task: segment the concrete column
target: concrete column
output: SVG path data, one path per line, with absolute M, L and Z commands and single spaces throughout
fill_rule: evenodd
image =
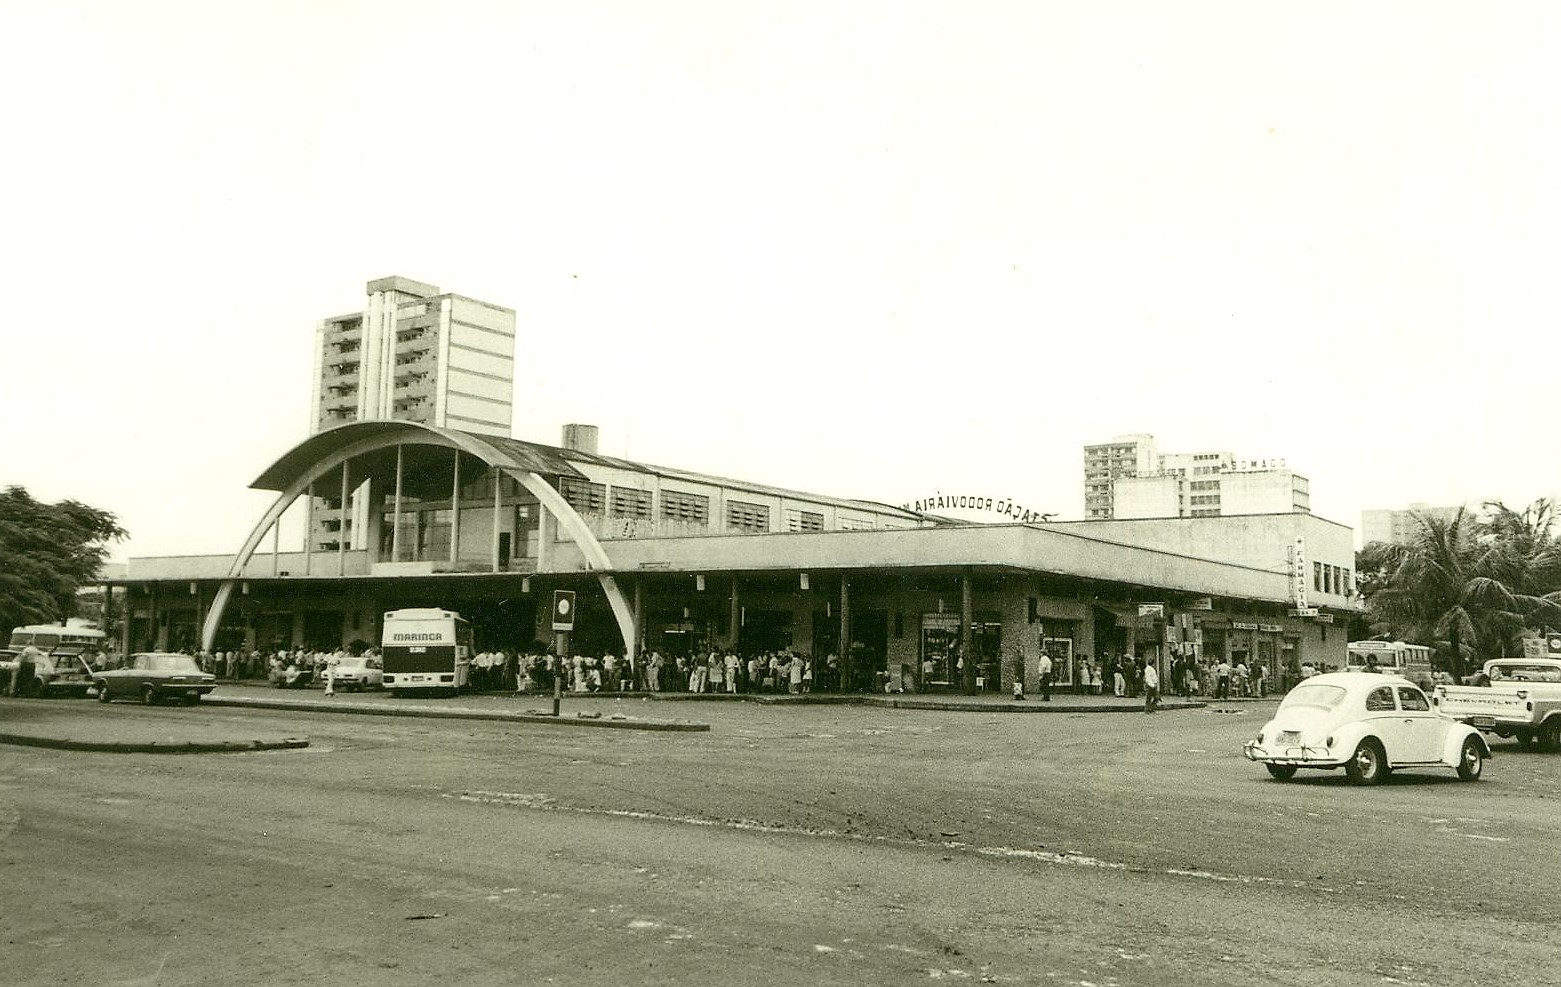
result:
M 279 550 L 281 517 L 278 517 L 273 524 L 273 540 L 272 577 L 277 576 L 279 572 Z
M 394 504 L 394 514 L 392 540 L 392 562 L 401 562 L 401 525 L 403 505 L 403 445 L 398 443 L 396 449 L 396 466 Z
M 537 560 L 537 572 L 547 572 L 554 522 L 551 513 L 539 501 Z
M 120 653 L 122 658 L 129 655 L 131 650 L 131 627 L 134 617 L 134 608 L 132 600 L 132 588 L 127 584 L 124 593 L 123 622 L 121 630 Z
M 841 683 L 840 692 L 850 691 L 849 686 L 855 673 L 851 652 L 849 607 L 850 599 L 848 577 L 842 572 L 840 586 L 839 629 L 838 646 L 839 650 Z
M 962 623 L 961 630 L 961 654 L 964 663 L 963 678 L 963 689 L 966 694 L 974 694 L 976 690 L 976 665 L 972 651 L 973 639 L 973 590 L 970 572 L 967 568 L 961 572 Z
M 491 551 L 492 555 L 492 572 L 496 573 L 500 571 L 501 503 L 502 474 L 496 466 L 491 468 L 494 484 L 493 523 Z
M 460 533 L 460 453 L 457 449 L 454 454 L 452 493 L 451 502 L 450 545 L 449 561 L 453 569 L 458 560 Z
M 742 617 L 742 609 L 737 575 L 733 573 L 731 577 L 729 631 L 727 647 L 735 647 L 741 633 Z
M 344 460 L 341 467 L 340 501 L 338 539 L 338 576 L 345 576 L 345 555 L 347 543 L 347 528 L 349 511 L 348 506 L 348 492 L 349 468 L 350 460 Z
M 637 655 L 641 649 L 644 632 L 644 614 L 643 585 L 641 579 L 636 579 L 634 584 L 633 613 L 634 638 L 633 647 Z
M 303 575 L 307 576 L 312 574 L 313 536 L 313 526 L 315 502 L 313 481 L 311 482 L 303 499 L 305 511 L 304 523 L 305 533 Z M 280 517 L 277 521 L 278 542 L 279 546 L 279 539 Z M 278 573 L 274 569 L 273 576 Z

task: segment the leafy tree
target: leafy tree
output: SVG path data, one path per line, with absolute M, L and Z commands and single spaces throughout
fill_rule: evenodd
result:
M 69 499 L 50 505 L 34 500 L 22 486 L 10 486 L 0 493 L 0 631 L 23 624 L 55 622 L 74 614 L 76 588 L 94 579 L 102 567 L 110 543 L 126 536 L 114 515 Z

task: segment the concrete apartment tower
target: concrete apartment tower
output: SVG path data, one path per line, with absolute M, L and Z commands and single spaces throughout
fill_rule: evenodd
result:
M 513 309 L 442 291 L 438 287 L 396 275 L 367 282 L 365 310 L 322 320 L 317 324 L 310 426 L 311 434 L 352 421 L 393 419 L 507 437 L 512 434 L 516 317 Z M 345 536 L 349 548 L 365 548 L 368 543 L 352 533 L 370 530 L 366 498 L 354 491 L 346 518 L 336 497 L 316 497 L 306 537 L 314 550 L 333 551 Z
M 508 437 L 512 431 L 516 323 L 513 309 L 441 291 L 436 286 L 394 276 L 368 282 L 365 310 L 324 320 L 317 325 L 311 432 L 358 420 L 396 419 Z

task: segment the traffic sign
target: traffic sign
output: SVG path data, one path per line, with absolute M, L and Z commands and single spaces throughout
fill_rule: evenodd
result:
M 572 631 L 574 627 L 575 607 L 575 592 L 568 590 L 555 590 L 553 599 L 552 626 L 553 631 Z

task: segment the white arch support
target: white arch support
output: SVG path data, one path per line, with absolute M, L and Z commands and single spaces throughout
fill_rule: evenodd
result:
M 633 658 L 636 646 L 636 629 L 631 605 L 609 572 L 613 566 L 602 544 L 572 505 L 538 472 L 523 467 L 495 447 L 476 436 L 407 423 L 408 428 L 371 435 L 330 452 L 295 475 L 253 527 L 230 565 L 227 576 L 217 590 L 202 626 L 202 649 L 210 651 L 235 585 L 266 534 L 277 524 L 290 506 L 313 486 L 313 482 L 357 457 L 408 443 L 407 429 L 415 432 L 415 443 L 461 450 L 510 476 L 531 493 L 581 549 L 588 570 L 595 570 L 622 636 L 626 655 Z

